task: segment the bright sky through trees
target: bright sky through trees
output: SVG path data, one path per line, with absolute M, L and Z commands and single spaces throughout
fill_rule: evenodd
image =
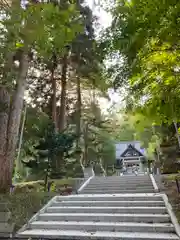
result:
M 104 0 L 99 0 L 99 3 L 96 2 L 98 1 L 92 0 L 87 0 L 87 2 L 91 9 L 93 9 L 94 15 L 96 15 L 98 18 L 99 28 L 97 29 L 96 27 L 96 34 L 98 38 L 98 36 L 102 30 L 110 26 L 112 21 L 112 17 L 110 13 L 109 13 L 100 6 L 100 4 L 104 4 L 108 3 Z M 103 98 L 99 100 L 100 102 L 101 107 L 105 113 L 110 106 L 114 105 L 112 106 L 119 108 L 122 104 L 122 100 L 123 96 L 119 96 L 121 95 L 117 92 L 115 93 L 112 89 L 108 91 L 111 100 L 110 102 Z

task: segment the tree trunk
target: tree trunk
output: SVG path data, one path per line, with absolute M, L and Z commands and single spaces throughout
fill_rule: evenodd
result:
M 81 134 L 81 103 L 82 105 L 81 100 L 81 92 L 80 79 L 81 78 L 77 77 L 77 95 L 76 110 L 76 134 L 77 136 L 76 147 L 78 150 L 80 146 L 79 146 Z
M 67 55 L 65 55 L 63 59 L 62 73 L 61 82 L 61 94 L 60 103 L 59 120 L 59 131 L 61 132 L 63 131 L 65 127 L 66 111 L 66 98 L 67 82 L 67 78 L 68 62 Z
M 56 79 L 54 77 L 54 69 L 52 69 L 51 74 L 51 80 L 53 93 L 52 98 L 52 119 L 54 123 L 56 133 L 58 128 L 57 119 L 57 112 L 56 97 L 56 88 L 57 90 L 56 83 Z
M 76 127 L 76 133 L 79 138 L 81 134 L 81 103 L 82 105 L 81 98 L 81 92 L 80 79 L 81 78 L 77 77 L 77 98 L 76 111 L 77 115 L 75 116 L 77 116 Z
M 6 152 L 7 136 L 8 120 L 10 104 L 10 95 L 6 88 L 0 87 L 0 193 L 5 193 L 9 187 L 10 183 L 9 181 L 10 179 L 9 162 L 6 161 Z
M 84 171 L 83 160 L 84 153 L 81 150 L 80 146 L 81 132 L 81 107 L 82 103 L 81 98 L 81 90 L 80 79 L 77 75 L 76 81 L 77 80 L 76 84 L 77 84 L 76 92 L 77 96 L 76 109 L 76 134 L 77 138 L 76 143 L 76 149 L 77 153 L 76 156 L 76 160 L 78 163 L 78 160 L 82 169 L 82 171 Z
M 48 187 L 48 182 L 49 172 L 50 164 L 49 166 L 50 159 L 48 156 L 48 167 L 46 169 L 45 173 L 44 186 L 44 192 L 46 192 Z
M 6 161 L 7 161 L 10 168 L 9 180 L 8 181 L 11 185 L 14 161 L 18 136 L 20 124 L 21 115 L 23 107 L 24 95 L 25 90 L 26 86 L 26 78 L 28 70 L 29 65 L 28 56 L 24 53 L 21 58 L 19 71 L 19 75 L 17 79 L 17 85 L 13 95 L 12 102 L 10 110 L 7 136 L 8 136 L 7 140 L 6 155 Z
M 24 114 L 22 122 L 22 125 L 20 133 L 19 143 L 17 156 L 16 161 L 16 169 L 15 171 L 16 173 L 19 172 L 17 173 L 21 172 L 22 168 L 22 163 L 20 157 L 22 144 L 23 138 L 24 128 L 26 120 L 27 112 L 27 104 L 25 104 L 24 110 Z
M 85 168 L 89 166 L 88 155 L 88 123 L 86 123 L 84 129 L 84 162 L 83 160 Z
M 83 157 L 84 159 L 84 152 L 81 152 L 79 160 L 80 161 L 80 165 L 82 169 L 83 173 L 84 172 L 84 168 L 85 168 L 83 164 L 83 159 L 84 161 Z
M 157 158 L 155 158 L 155 162 L 154 166 L 156 169 L 156 173 L 158 168 L 160 172 L 161 163 L 160 160 L 160 147 L 158 142 L 156 139 L 156 148 L 155 149 L 157 154 Z M 152 132 L 155 136 L 156 134 L 155 128 L 153 125 L 152 127 Z
M 66 53 L 63 58 L 62 72 L 61 79 L 61 95 L 60 100 L 59 117 L 59 132 L 63 132 L 64 128 L 65 130 L 66 113 L 66 99 L 67 83 L 68 65 L 68 56 Z M 60 170 L 61 164 L 63 162 L 64 154 L 62 151 L 58 156 L 56 162 L 56 168 Z
M 103 162 L 101 157 L 99 158 L 99 162 L 102 172 L 103 172 L 103 176 L 106 176 L 106 171 L 104 167 L 103 166 Z

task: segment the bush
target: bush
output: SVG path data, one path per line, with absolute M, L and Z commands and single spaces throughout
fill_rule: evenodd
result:
M 49 194 L 41 192 L 29 192 L 28 194 L 20 193 L 16 194 L 14 193 L 10 195 L 1 195 L 0 197 L 1 201 L 6 202 L 7 204 L 8 209 L 11 213 L 12 215 L 11 219 L 11 223 L 15 223 L 15 231 L 19 230 L 24 224 L 26 224 L 29 219 L 37 212 L 43 207 L 43 205 L 47 203 L 52 197 L 56 195 L 55 193 L 49 193 Z
M 44 190 L 44 181 L 42 180 L 38 180 L 40 181 L 35 181 L 19 183 L 15 185 L 14 192 L 15 193 L 21 193 L 38 192 L 43 192 Z M 56 192 L 60 193 L 60 191 L 67 187 L 71 187 L 71 189 L 74 185 L 74 181 L 72 178 L 69 178 L 65 179 L 52 179 L 48 181 L 54 184 L 54 188 L 50 188 L 50 191 Z
M 22 193 L 37 192 L 43 192 L 44 186 L 44 181 L 35 181 L 33 182 L 28 182 L 20 183 L 16 184 L 14 189 L 14 193 Z
M 44 192 L 44 182 L 43 180 L 27 182 L 20 183 L 16 184 L 13 193 L 9 195 L 0 195 L 0 200 L 7 203 L 7 207 L 10 212 L 12 213 L 11 222 L 16 224 L 15 225 L 15 230 L 19 230 L 25 223 L 27 223 L 30 218 L 37 212 L 53 197 L 60 194 L 62 195 L 66 195 L 71 194 L 75 181 L 72 179 L 64 179 L 60 180 L 50 180 L 51 183 L 50 192 Z

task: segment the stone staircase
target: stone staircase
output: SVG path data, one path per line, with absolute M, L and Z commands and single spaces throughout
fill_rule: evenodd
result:
M 103 177 L 96 177 L 92 178 L 88 185 L 81 191 L 81 193 L 86 194 L 96 194 L 96 193 L 100 194 L 109 193 L 109 194 L 114 193 L 153 193 L 155 190 L 150 175 L 137 175 L 139 176 L 131 175 L 127 175 L 123 176 Z
M 154 184 L 150 176 L 146 175 L 142 176 L 103 177 L 94 177 L 84 186 L 79 195 L 59 196 L 55 197 L 42 209 L 18 232 L 18 236 L 23 237 L 31 237 L 36 239 L 41 238 L 45 239 L 72 240 L 76 239 L 79 240 L 112 240 L 176 240 L 180 239 L 178 235 L 179 227 L 171 210 L 165 194 L 155 193 L 157 189 L 154 189 Z

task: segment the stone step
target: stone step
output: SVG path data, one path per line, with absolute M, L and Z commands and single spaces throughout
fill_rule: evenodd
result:
M 165 203 L 162 201 L 72 201 L 61 201 L 63 202 L 54 201 L 52 205 L 53 206 L 87 206 L 122 206 L 126 207 L 127 206 L 142 206 L 140 207 L 149 206 L 149 207 L 156 206 L 165 206 Z
M 95 187 L 106 186 L 111 187 L 116 186 L 127 187 L 125 186 L 130 187 L 128 186 L 137 187 L 135 186 L 139 187 L 137 186 L 141 187 L 152 186 L 154 185 L 151 183 L 142 183 L 144 182 L 135 184 L 129 183 L 118 183 L 120 182 L 115 183 L 111 183 L 111 184 L 104 182 L 105 183 L 92 184 L 90 183 L 85 187 L 90 186 Z
M 166 208 L 164 207 L 95 207 L 97 206 L 90 207 L 86 207 L 68 206 L 62 206 L 58 207 L 51 207 L 47 208 L 46 212 L 51 213 L 113 213 L 127 213 L 138 214 L 138 213 L 145 214 L 149 214 L 147 213 L 154 214 L 166 214 L 167 212 Z
M 96 186 L 92 187 L 90 184 L 89 186 L 87 186 L 85 190 L 100 190 L 98 189 L 107 190 L 112 190 L 110 191 L 117 190 L 129 190 L 133 189 L 137 190 L 141 189 L 143 190 L 150 189 L 154 190 L 153 186 L 141 186 L 135 187 L 129 186 L 125 187 L 127 186 L 113 186 L 110 188 L 104 185 L 103 186 L 99 186 L 95 187 Z
M 148 184 L 152 183 L 150 179 L 148 180 L 144 180 L 146 181 L 142 180 L 133 179 L 131 180 L 123 180 L 109 181 L 103 180 L 105 181 L 98 180 L 100 181 L 95 181 L 91 180 L 90 183 L 91 184 L 105 184 L 103 183 L 111 184 L 115 184 L 119 183 L 124 184 L 132 184 L 130 183 L 135 184 L 141 183 Z
M 91 182 L 129 182 L 138 181 L 147 182 L 152 180 L 150 179 L 152 178 L 148 177 L 145 178 L 141 176 L 137 176 L 133 175 L 135 176 L 120 177 L 112 178 L 113 179 L 106 178 L 102 178 L 96 179 L 98 178 L 93 178 L 92 177 Z
M 72 195 L 61 197 L 63 196 L 58 196 L 56 197 L 56 201 L 66 201 L 64 200 L 73 201 L 113 201 L 151 201 L 161 201 L 163 200 L 161 195 L 154 193 L 137 193 L 133 194 L 129 193 L 131 194 L 86 194 Z
M 140 181 L 146 181 L 150 180 L 150 176 L 146 175 L 148 176 L 136 175 L 138 176 L 134 175 L 130 175 L 132 176 L 117 176 L 112 178 L 110 177 L 101 177 L 99 178 L 95 177 L 90 180 L 93 181 L 102 181 L 100 182 L 106 181 L 110 181 L 108 182 L 115 181 L 131 181 L 135 179 L 135 180 Z
M 135 182 L 115 182 L 114 184 L 117 185 L 122 186 L 126 185 L 130 186 L 128 185 L 137 186 L 141 186 L 152 185 L 152 182 L 148 181 L 147 183 L 142 181 L 142 182 L 137 183 Z M 101 186 L 102 184 L 104 185 L 105 183 L 107 186 L 111 186 L 112 188 L 113 184 L 111 183 L 107 182 L 107 184 L 106 182 L 98 183 L 99 182 L 94 183 L 90 182 L 88 186 Z
M 94 181 L 92 180 L 88 183 L 91 184 L 95 185 L 97 184 L 101 184 L 105 183 L 110 185 L 111 184 L 135 184 L 133 185 L 138 184 L 144 184 L 142 183 L 147 184 L 152 184 L 152 182 L 150 179 L 148 180 L 143 181 L 145 180 L 135 180 L 127 181 L 128 180 L 119 181 L 121 180 L 117 181 Z
M 128 189 L 126 190 L 131 189 L 137 189 L 144 188 L 142 189 L 150 188 L 154 189 L 153 185 L 152 184 L 148 185 L 131 185 L 133 184 L 125 185 L 127 184 L 122 185 L 116 184 L 109 186 L 105 184 L 100 184 L 102 185 L 96 185 L 98 186 L 92 185 L 85 186 L 87 187 L 84 189 L 102 189 L 100 188 L 107 189 Z
M 111 214 L 105 213 L 107 214 L 97 213 L 43 213 L 39 215 L 38 220 L 45 221 L 94 221 L 113 222 L 135 222 L 154 223 L 168 223 L 170 222 L 170 218 L 168 214 Z
M 57 239 L 62 240 L 60 239 L 67 240 L 102 240 L 111 240 L 109 239 L 118 240 L 179 240 L 179 238 L 176 234 L 168 233 L 148 233 L 132 232 L 134 233 L 126 232 L 109 232 L 105 231 L 103 232 L 99 231 L 95 232 L 77 231 L 69 231 L 57 230 L 37 229 L 34 229 L 30 230 L 26 230 L 19 235 L 21 236 L 25 236 L 29 237 L 29 236 L 33 237 L 46 238 Z
M 135 231 L 142 232 L 152 232 L 169 233 L 173 233 L 175 232 L 174 228 L 172 224 L 156 223 L 144 223 L 124 222 L 83 222 L 85 221 L 79 222 L 74 221 L 70 222 L 66 222 L 62 221 L 62 222 L 51 221 L 45 222 L 47 221 L 37 221 L 30 224 L 30 228 L 33 229 L 51 229 L 68 230 L 72 230 L 85 231 L 92 232 L 101 231 L 118 232 L 122 231 L 129 232 L 137 232 Z
M 134 180 L 139 181 L 150 181 L 150 179 L 151 179 L 149 175 L 148 177 L 146 176 L 147 177 L 141 176 L 137 176 L 134 175 L 130 176 L 120 176 L 113 178 L 108 178 L 110 177 L 106 178 L 107 177 L 100 178 L 96 178 L 96 177 L 91 179 L 91 182 L 101 182 L 105 181 L 107 182 L 118 181 L 116 182 L 120 181 L 118 182 L 123 181 L 130 181 Z
M 124 185 L 120 186 L 122 185 L 114 185 L 110 187 L 111 186 L 106 186 L 105 184 L 103 185 L 104 184 L 97 186 L 88 185 L 85 189 L 93 189 L 91 190 L 98 189 L 103 189 L 101 188 L 109 190 L 110 189 L 126 189 L 124 190 L 128 189 L 126 190 L 133 189 L 148 189 L 146 188 L 150 189 L 154 189 L 153 185 L 148 185 L 144 186 L 146 185 L 139 186 L 139 185 L 137 186 L 127 185 L 128 186 Z
M 109 180 L 122 179 L 135 179 L 133 178 L 140 179 L 149 179 L 150 177 L 150 175 L 137 175 L 137 176 L 133 174 L 133 175 L 116 176 L 104 176 L 106 177 L 98 176 L 100 177 L 96 176 L 92 179 L 95 180 L 103 180 L 101 181 L 105 180 L 107 180 L 111 181 Z
M 146 188 L 148 189 L 130 189 L 132 190 L 128 189 L 129 190 L 124 189 L 120 190 L 122 189 L 115 189 L 117 190 L 111 189 L 107 189 L 109 190 L 105 192 L 112 193 L 153 193 L 154 191 L 154 189 L 150 188 Z M 94 194 L 92 193 L 96 194 L 97 193 L 102 194 L 106 191 L 102 189 L 97 190 L 99 189 L 91 190 L 91 189 L 89 190 L 88 188 L 81 191 L 83 192 L 80 193 L 86 194 L 90 193 Z

